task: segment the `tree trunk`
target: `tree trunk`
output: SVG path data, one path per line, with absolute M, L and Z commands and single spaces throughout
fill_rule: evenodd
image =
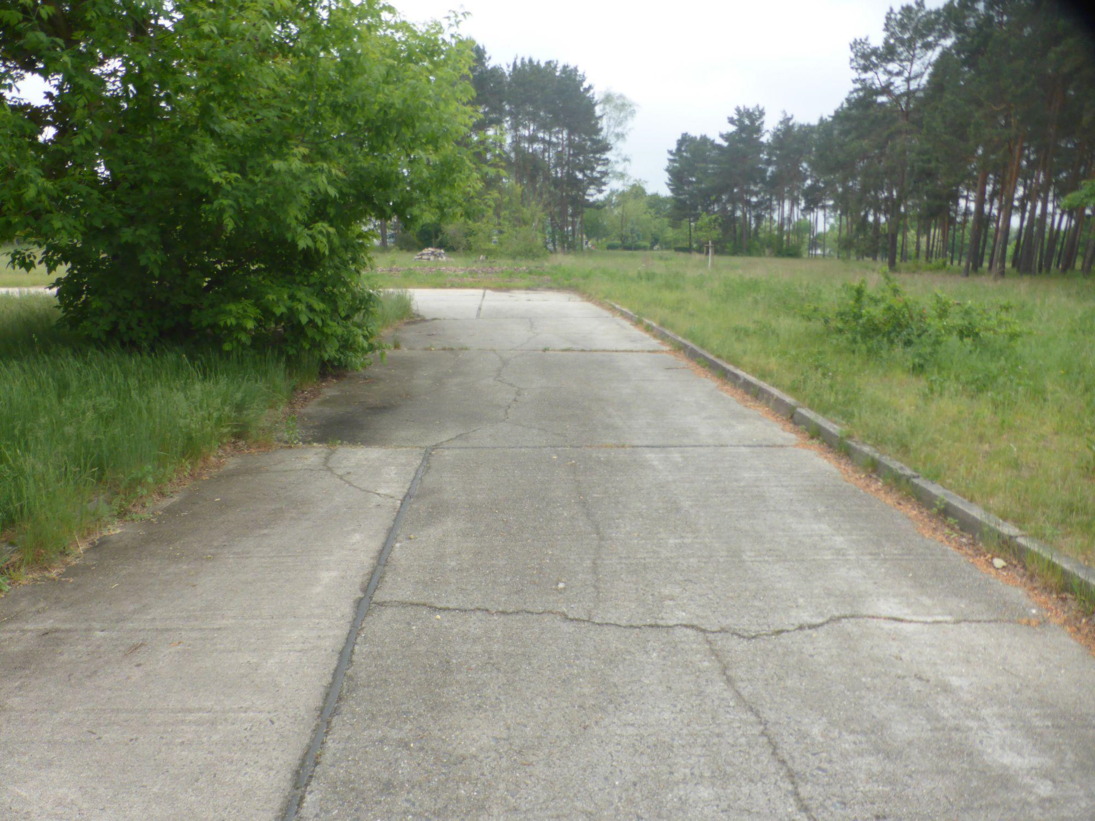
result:
M 909 217 L 907 208 L 905 208 L 902 218 L 901 260 L 904 264 L 908 259 L 907 250 L 907 242 L 909 229 L 908 224 Z
M 1062 272 L 1067 272 L 1074 269 L 1082 236 L 1085 220 L 1086 222 L 1086 208 L 1081 208 L 1076 216 L 1068 239 L 1063 262 L 1061 266 Z
M 1025 185 L 1025 193 L 1021 207 L 1020 223 L 1016 247 L 1012 262 L 1012 267 L 1018 269 L 1021 274 L 1030 273 L 1031 252 L 1033 248 L 1037 206 L 1041 190 L 1040 180 L 1043 172 L 1044 154 L 1030 182 Z M 1027 219 L 1029 206 L 1030 220 Z
M 747 203 L 743 191 L 741 203 L 742 220 L 741 221 L 741 254 L 744 256 L 747 252 L 748 243 L 747 232 L 748 221 L 747 214 Z
M 999 229 L 996 241 L 994 276 L 1001 278 L 1005 277 L 1006 269 L 1007 241 L 1010 228 L 1011 213 L 1014 203 L 1014 193 L 1017 184 L 1025 137 L 1021 134 L 1016 140 L 1010 164 L 1005 170 L 1005 176 L 1001 183 L 1001 192 Z
M 1074 262 L 1078 234 L 1073 233 L 1073 227 L 1078 220 L 1082 225 L 1084 208 L 1079 215 L 1061 208 L 1060 215 L 1064 224 L 1059 228 L 1056 242 L 1060 247 L 1057 268 L 1063 272 L 1070 270 Z M 1076 183 L 1080 176 L 1086 157 L 1086 145 L 1081 141 L 1079 148 L 1076 161 L 1071 172 L 1066 190 L 1070 192 L 1075 190 Z
M 1083 262 L 1082 272 L 1085 277 L 1089 275 L 1091 271 L 1093 262 L 1095 262 L 1095 232 L 1089 239 Z
M 940 255 L 946 264 L 947 258 L 953 248 L 952 238 L 954 234 L 954 230 L 957 217 L 957 213 L 954 214 L 953 218 L 948 204 L 947 210 L 943 218 L 944 222 L 942 238 L 942 242 L 940 248 Z M 954 264 L 952 260 L 950 264 Z
M 1028 208 L 1032 201 L 1031 191 L 1028 183 L 1024 187 L 1024 196 L 1021 203 L 1020 221 L 1015 252 L 1012 259 L 1012 269 L 1018 268 L 1020 260 L 1025 259 L 1025 254 L 1027 246 L 1027 237 L 1024 236 L 1024 228 L 1026 228 Z
M 957 264 L 961 266 L 963 261 L 963 254 L 965 247 L 966 230 L 968 222 L 969 190 L 965 190 L 963 198 L 963 204 L 961 228 L 959 232 L 955 232 L 955 238 L 952 244 L 951 263 L 955 264 L 955 250 L 957 247 Z M 964 270 L 964 275 L 968 275 L 968 270 Z
M 1066 212 L 1061 208 L 1060 217 L 1060 224 L 1057 233 L 1055 258 L 1050 258 L 1048 265 L 1051 272 L 1054 266 L 1060 271 L 1063 271 L 1067 242 L 1070 235 L 1073 221 L 1073 216 L 1071 212 Z
M 843 212 L 838 209 L 838 241 L 836 251 L 838 261 L 841 257 L 841 245 L 843 233 Z
M 891 189 L 890 194 L 890 204 L 887 223 L 887 265 L 890 272 L 895 271 L 897 266 L 898 234 L 900 226 L 900 216 L 895 194 Z M 879 217 L 876 213 L 876 223 Z
M 1049 196 L 1052 186 L 1050 178 L 1057 141 L 1057 126 L 1058 114 L 1063 96 L 1060 77 L 1055 81 L 1050 113 L 1051 122 L 1047 146 L 1044 152 L 1040 180 L 1041 201 L 1039 217 L 1035 227 L 1032 214 L 1033 240 L 1029 249 L 1025 248 L 1024 268 L 1026 273 L 1034 274 L 1036 267 L 1040 269 L 1045 235 L 1047 212 L 1049 205 Z
M 872 245 L 873 249 L 872 260 L 877 262 L 880 248 L 881 231 L 880 218 L 880 214 L 877 210 L 874 215 L 874 221 L 872 233 L 873 239 Z M 894 256 L 890 266 L 891 271 L 896 265 L 896 234 L 895 229 L 888 229 L 887 250 L 887 256 L 889 260 L 890 248 L 889 238 L 891 234 L 893 239 L 893 252 Z
M 971 269 L 975 272 L 979 270 L 979 260 L 984 219 L 986 193 L 988 177 L 988 172 L 985 168 L 979 171 L 976 187 L 976 192 L 971 231 L 969 251 L 963 274 L 966 278 L 970 275 Z
M 989 242 L 990 236 L 995 237 L 993 229 L 998 218 L 999 180 L 994 177 L 987 201 L 987 214 L 981 240 L 980 256 L 978 262 L 978 270 L 985 265 L 986 259 L 989 254 Z
M 1037 268 L 1038 273 L 1051 272 L 1060 235 L 1063 212 L 1058 205 L 1050 214 L 1048 224 L 1048 235 L 1043 246 L 1039 250 L 1039 256 Z
M 380 235 L 381 247 L 384 251 L 388 249 L 388 224 L 387 220 L 381 220 L 379 225 L 380 229 Z

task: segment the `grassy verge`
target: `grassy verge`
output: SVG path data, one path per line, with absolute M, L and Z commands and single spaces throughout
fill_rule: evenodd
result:
M 858 437 L 1084 562 L 1095 565 L 1095 281 L 1060 277 L 1012 278 L 999 282 L 984 278 L 965 279 L 946 273 L 902 274 L 897 280 L 911 297 L 924 300 L 934 292 L 989 308 L 1008 301 L 1023 335 L 1012 344 L 970 344 L 952 340 L 940 347 L 926 367 L 913 362 L 907 351 L 860 347 L 829 331 L 804 310 L 808 305 L 833 306 L 840 298 L 840 285 L 864 278 L 877 282 L 876 265 L 823 260 L 717 258 L 710 272 L 702 258 L 662 253 L 603 252 L 550 259 L 527 272 L 439 273 L 391 255 L 379 264 L 409 269 L 384 275 L 388 284 L 511 287 L 551 284 L 618 302 L 784 390 L 811 407 L 846 426 Z
M 53 563 L 69 545 L 126 511 L 136 502 L 192 468 L 231 439 L 254 445 L 275 440 L 282 426 L 282 409 L 297 389 L 315 380 L 318 368 L 307 362 L 289 362 L 273 353 L 231 356 L 217 352 L 162 351 L 151 354 L 84 348 L 56 327 L 57 309 L 51 296 L 0 297 L 0 494 L 0 588 L 28 569 Z M 385 295 L 381 321 L 389 326 L 410 316 L 410 300 L 404 292 Z

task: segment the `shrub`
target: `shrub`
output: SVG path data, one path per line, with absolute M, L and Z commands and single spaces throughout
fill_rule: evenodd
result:
M 395 246 L 397 250 L 411 252 L 416 252 L 422 248 L 415 233 L 411 231 L 402 231 L 396 236 Z
M 532 260 L 545 258 L 550 254 L 538 229 L 532 226 L 513 226 L 504 231 L 499 237 L 497 243 L 488 255 L 496 255 L 509 258 Z
M 925 368 L 942 343 L 950 339 L 971 345 L 981 344 L 991 340 L 1014 341 L 1022 332 L 1012 315 L 1012 307 L 1008 302 L 994 307 L 957 301 L 935 291 L 924 304 L 908 296 L 891 276 L 885 275 L 876 290 L 869 289 L 865 280 L 842 286 L 841 300 L 831 309 L 808 306 L 807 315 L 821 321 L 829 330 L 857 344 L 875 348 L 900 348 L 912 350 L 915 355 L 910 359 L 915 371 Z
M 54 79 L 54 93 L 40 103 L 18 100 L 0 106 L 0 240 L 20 235 L 31 244 L 16 251 L 16 262 L 28 267 L 36 262 L 36 246 L 50 270 L 68 266 L 58 294 L 66 323 L 88 338 L 144 348 L 185 338 L 216 338 L 228 351 L 274 341 L 290 354 L 311 356 L 336 366 L 360 363 L 374 347 L 376 298 L 359 284 L 373 237 L 361 227 L 373 218 L 404 217 L 410 209 L 452 210 L 478 182 L 467 134 L 472 120 L 469 43 L 433 25 L 421 30 L 402 21 L 382 5 L 333 0 L 318 11 L 310 4 L 150 0 L 136 5 L 91 0 L 83 4 L 8 3 L 0 13 L 0 86 L 11 89 L 30 74 Z

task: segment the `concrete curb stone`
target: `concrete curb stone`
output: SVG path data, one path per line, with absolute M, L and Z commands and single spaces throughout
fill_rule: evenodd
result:
M 612 302 L 607 302 L 617 313 L 679 349 L 690 359 L 701 363 L 788 418 L 796 425 L 833 448 L 848 455 L 857 466 L 905 487 L 914 498 L 953 521 L 959 529 L 985 542 L 997 544 L 1028 565 L 1059 574 L 1064 582 L 1077 594 L 1095 600 L 1095 570 L 1067 556 L 938 484 L 921 476 L 910 468 L 868 445 L 845 437 L 841 426 L 805 407 L 793 398 L 747 373 L 721 360 L 677 335 Z

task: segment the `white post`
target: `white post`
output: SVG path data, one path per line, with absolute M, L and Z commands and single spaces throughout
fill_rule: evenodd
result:
M 709 271 L 712 267 L 713 249 L 713 242 L 709 241 L 707 244 L 708 256 L 708 267 Z

